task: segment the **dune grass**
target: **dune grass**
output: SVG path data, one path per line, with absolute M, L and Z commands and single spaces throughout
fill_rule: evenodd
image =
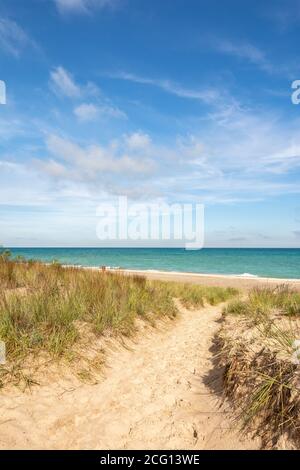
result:
M 19 363 L 30 355 L 34 357 L 40 353 L 45 353 L 56 359 L 67 357 L 77 343 L 81 341 L 83 333 L 80 325 L 88 326 L 93 335 L 100 336 L 104 334 L 131 335 L 136 329 L 136 320 L 139 318 L 153 323 L 158 318 L 174 318 L 177 313 L 175 298 L 181 299 L 184 304 L 190 307 L 203 306 L 205 302 L 216 304 L 236 295 L 236 290 L 197 286 L 182 285 L 170 282 L 149 281 L 140 276 L 131 276 L 94 270 L 60 266 L 57 262 L 47 265 L 35 261 L 13 260 L 7 252 L 0 255 L 0 340 L 5 341 L 8 363 Z
M 239 291 L 236 289 L 230 287 L 226 288 L 206 286 L 196 285 L 186 283 L 153 281 L 159 285 L 163 285 L 166 292 L 173 297 L 179 299 L 186 308 L 194 308 L 203 307 L 207 303 L 211 305 L 215 305 L 233 298 L 238 295 Z
M 273 448 L 282 445 L 282 439 L 290 439 L 293 445 L 300 446 L 300 394 L 298 374 L 300 363 L 300 358 L 295 347 L 295 341 L 300 338 L 300 326 L 299 322 L 300 300 L 299 293 L 285 286 L 279 286 L 274 289 L 268 288 L 256 288 L 249 292 L 249 297 L 245 300 L 237 299 L 230 302 L 224 310 L 224 316 L 225 322 L 219 338 L 223 347 L 220 356 L 222 364 L 225 368 L 224 379 L 224 388 L 226 395 L 230 397 L 241 412 L 241 416 L 246 426 L 253 430 L 262 437 L 263 447 Z
M 300 316 L 300 292 L 293 289 L 286 285 L 279 285 L 274 288 L 266 287 L 254 288 L 249 293 L 248 299 L 244 301 L 237 299 L 230 302 L 225 311 L 230 314 L 246 314 L 253 317 L 270 315 L 277 313 L 293 317 Z
M 60 356 L 78 340 L 78 332 L 75 325 L 77 321 L 88 323 L 92 328 L 94 333 L 99 335 L 108 330 L 121 334 L 128 335 L 133 332 L 135 319 L 139 317 L 176 316 L 176 308 L 171 297 L 163 291 L 159 285 L 153 286 L 149 284 L 142 278 L 121 276 L 117 274 L 111 274 L 73 268 L 64 268 L 58 265 L 45 266 L 39 263 L 15 263 L 10 261 L 5 263 L 5 268 L 1 270 L 0 279 L 0 338 L 5 342 L 9 357 L 17 357 L 41 349 L 45 350 L 56 356 Z

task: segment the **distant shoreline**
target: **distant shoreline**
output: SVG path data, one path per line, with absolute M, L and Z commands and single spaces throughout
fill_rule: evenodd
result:
M 285 284 L 300 290 L 300 279 L 276 278 L 260 277 L 249 275 L 213 274 L 209 274 L 185 272 L 166 271 L 154 270 L 142 270 L 115 268 L 106 267 L 107 271 L 113 273 L 121 273 L 125 275 L 135 275 L 144 276 L 148 279 L 156 280 L 180 282 L 185 282 L 195 284 L 201 284 L 209 286 L 234 287 L 248 290 L 254 287 L 265 285 L 273 286 Z M 93 269 L 102 270 L 98 267 L 81 266 L 85 269 Z
M 229 278 L 242 279 L 265 280 L 271 281 L 290 282 L 300 282 L 300 278 L 296 279 L 282 278 L 262 277 L 245 273 L 240 275 L 239 274 L 235 274 L 201 273 L 175 271 L 150 270 L 152 269 L 145 270 L 137 269 L 122 268 L 118 269 L 116 268 L 112 268 L 111 271 L 124 271 L 134 273 L 138 272 L 138 273 L 161 274 L 166 274 L 186 276 L 192 276 L 220 278 Z
M 13 256 L 36 260 L 43 262 L 52 262 L 52 260 L 65 264 L 82 266 L 99 267 L 103 265 L 113 267 L 120 267 L 126 270 L 147 273 L 161 272 L 178 276 L 216 276 L 220 279 L 246 278 L 263 279 L 275 279 L 281 282 L 287 279 L 291 282 L 300 280 L 300 249 L 222 249 L 205 249 L 197 251 L 189 251 L 182 249 L 132 249 L 122 248 L 118 249 L 86 248 L 36 248 L 10 249 Z

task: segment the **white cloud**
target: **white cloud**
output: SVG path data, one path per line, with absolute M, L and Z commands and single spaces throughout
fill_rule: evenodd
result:
M 127 118 L 126 114 L 118 108 L 113 106 L 104 104 L 102 105 L 96 105 L 92 103 L 82 103 L 82 104 L 74 108 L 74 113 L 77 118 L 81 121 L 93 121 L 99 118 L 103 117 L 123 119 Z
M 225 54 L 241 59 L 245 60 L 255 65 L 259 68 L 265 72 L 272 74 L 277 73 L 285 75 L 290 75 L 292 67 L 290 65 L 282 64 L 283 63 L 275 65 L 270 61 L 265 52 L 260 48 L 248 42 L 238 41 L 233 42 L 233 41 L 226 39 L 214 38 L 209 41 L 211 47 L 220 53 Z
M 136 132 L 132 134 L 127 136 L 126 137 L 126 143 L 128 147 L 132 150 L 145 149 L 149 147 L 151 143 L 151 139 L 150 139 L 149 135 L 141 132 Z
M 216 43 L 216 48 L 221 52 L 238 57 L 246 59 L 256 64 L 263 65 L 267 63 L 265 55 L 263 51 L 259 49 L 255 46 L 249 43 L 234 43 L 230 41 L 226 40 L 221 40 Z
M 54 135 L 50 135 L 47 140 L 47 147 L 50 153 L 54 157 L 49 160 L 39 160 L 38 164 L 45 172 L 51 176 L 55 175 L 71 181 L 82 181 L 91 184 L 101 184 L 105 186 L 111 183 L 109 176 L 123 177 L 123 183 L 134 175 L 138 174 L 143 178 L 152 173 L 155 167 L 155 162 L 149 158 L 129 154 L 123 149 L 124 145 L 118 145 L 114 142 L 106 146 L 94 145 L 85 147 L 77 144 L 70 140 Z M 122 180 L 119 184 L 122 185 Z
M 59 181 L 83 184 L 95 191 L 104 190 L 112 195 L 125 194 L 135 197 L 150 197 L 149 194 L 163 197 L 167 200 L 199 200 L 214 204 L 219 203 L 230 204 L 240 201 L 261 200 L 273 195 L 300 192 L 298 182 L 290 179 L 289 175 L 300 165 L 300 140 L 297 135 L 299 125 L 290 123 L 285 129 L 276 116 L 252 112 L 233 108 L 230 112 L 211 115 L 192 136 L 174 138 L 174 142 L 167 145 L 152 140 L 148 134 L 140 131 L 124 135 L 104 145 L 83 146 L 71 140 L 53 135 L 48 138 L 47 145 L 50 156 L 46 159 L 39 161 L 39 167 L 46 175 L 53 176 Z M 132 182 L 137 178 L 138 184 Z
M 110 105 L 103 105 L 98 108 L 101 115 L 113 118 L 122 119 L 127 119 L 127 116 L 125 112 L 114 106 Z
M 57 178 L 63 178 L 67 176 L 67 171 L 65 167 L 60 163 L 52 159 L 50 159 L 46 161 L 42 164 L 44 170 L 49 176 Z
M 30 169 L 39 169 L 47 182 L 47 176 L 53 180 L 51 184 L 58 188 L 58 192 L 67 184 L 86 188 L 94 194 L 104 191 L 112 195 L 125 194 L 135 197 L 163 197 L 167 200 L 176 199 L 180 201 L 197 199 L 211 204 L 220 203 L 229 204 L 241 201 L 265 199 L 272 195 L 299 193 L 299 185 L 296 168 L 300 168 L 300 155 L 299 120 L 295 119 L 286 121 L 276 114 L 230 106 L 225 102 L 224 106 L 213 107 L 211 113 L 201 117 L 201 120 L 190 122 L 191 135 L 175 136 L 166 143 L 142 130 L 114 136 L 110 142 L 93 145 L 82 144 L 74 138 L 61 138 L 55 132 L 47 139 L 46 152 L 35 154 L 39 158 L 35 165 L 29 165 Z M 77 107 L 78 118 L 87 120 L 104 116 L 100 101 L 79 103 Z M 9 125 L 5 133 L 16 127 Z M 24 158 L 28 159 L 30 148 Z
M 52 70 L 50 75 L 51 79 L 51 84 L 54 88 L 55 91 L 65 96 L 70 97 L 79 97 L 81 94 L 81 90 L 79 85 L 77 85 L 72 76 L 68 71 L 61 66 L 59 66 Z
M 219 99 L 220 95 L 217 89 L 210 88 L 202 89 L 192 89 L 181 86 L 173 81 L 143 77 L 134 74 L 123 72 L 118 73 L 109 75 L 113 78 L 129 81 L 136 83 L 157 87 L 163 90 L 168 93 L 172 94 L 181 98 L 193 99 L 202 101 L 206 103 L 212 103 Z
M 104 8 L 110 6 L 114 4 L 116 0 L 54 0 L 55 3 L 60 13 L 87 13 L 94 9 L 99 8 Z
M 21 53 L 26 47 L 36 47 L 35 43 L 27 34 L 16 22 L 6 18 L 0 18 L 0 48 L 6 52 L 16 57 L 18 57 Z
M 74 113 L 80 121 L 92 121 L 98 118 L 99 112 L 98 108 L 93 104 L 91 103 L 84 103 L 80 105 L 76 107 L 75 106 Z
M 296 167 L 300 165 L 300 139 L 298 135 L 299 120 L 293 120 L 286 123 L 276 115 L 235 108 L 216 113 L 201 121 L 201 126 L 193 125 L 193 135 L 177 136 L 167 144 L 141 130 L 120 136 L 105 144 L 87 145 L 79 142 L 74 138 L 66 138 L 53 134 L 48 137 L 44 154 L 39 154 L 40 158 L 29 164 L 27 150 L 27 165 L 16 166 L 12 157 L 6 156 L 0 164 L 0 203 L 33 204 L 37 203 L 64 212 L 60 219 L 55 213 L 52 218 L 45 212 L 42 216 L 43 220 L 36 218 L 38 238 L 51 245 L 51 238 L 47 238 L 55 225 L 56 231 L 53 235 L 64 242 L 68 241 L 67 227 L 77 227 L 85 241 L 93 232 L 93 223 L 87 221 L 87 214 L 91 213 L 99 202 L 120 195 L 149 202 L 156 201 L 175 202 L 202 202 L 208 205 L 234 205 L 254 201 L 258 203 L 274 196 L 294 194 L 298 199 L 300 190 Z M 16 233 L 24 233 L 20 224 L 20 230 L 13 224 L 3 221 L 3 243 L 14 239 Z M 215 243 L 221 245 L 230 236 L 230 243 L 241 243 L 244 232 L 217 239 Z M 43 222 L 49 231 L 40 233 Z M 70 217 L 74 218 L 72 224 L 68 225 Z M 28 232 L 28 241 L 34 244 Z M 89 231 L 83 234 L 88 223 Z M 272 243 L 266 239 L 265 244 Z
M 85 84 L 80 84 L 76 82 L 71 73 L 61 66 L 58 66 L 50 72 L 50 86 L 55 93 L 69 98 L 78 99 L 80 98 L 91 99 L 95 102 L 85 102 L 77 105 L 74 109 L 75 116 L 81 121 L 92 121 L 98 118 L 103 117 L 122 119 L 128 119 L 125 113 L 117 107 L 112 104 L 110 100 L 103 95 L 97 85 L 90 81 Z

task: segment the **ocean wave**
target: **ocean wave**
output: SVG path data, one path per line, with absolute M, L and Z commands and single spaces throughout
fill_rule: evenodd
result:
M 256 278 L 260 276 L 254 274 L 248 273 L 245 273 L 237 275 L 237 277 L 247 277 Z

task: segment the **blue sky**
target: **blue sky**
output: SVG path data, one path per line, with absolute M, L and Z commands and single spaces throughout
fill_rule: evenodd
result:
M 199 202 L 206 204 L 205 234 L 206 246 L 267 246 L 300 247 L 300 106 L 293 105 L 291 99 L 291 83 L 300 77 L 298 44 L 300 37 L 300 1 L 162 0 L 0 0 L 0 79 L 5 81 L 7 89 L 7 104 L 0 107 L 0 243 L 10 246 L 97 246 L 95 210 L 98 204 L 126 194 L 132 201 Z

